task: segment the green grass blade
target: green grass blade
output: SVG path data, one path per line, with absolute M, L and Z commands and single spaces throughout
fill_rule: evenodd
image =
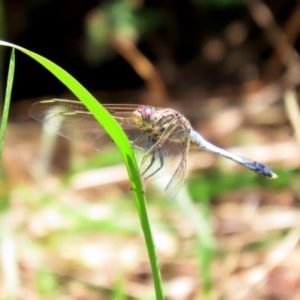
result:
M 142 228 L 143 230 L 151 266 L 155 289 L 157 299 L 164 299 L 162 290 L 161 281 L 154 245 L 149 222 L 147 214 L 146 205 L 143 188 L 138 167 L 133 150 L 127 137 L 119 124 L 79 82 L 67 72 L 57 65 L 48 59 L 36 53 L 24 48 L 4 41 L 0 41 L 0 45 L 15 48 L 31 57 L 39 63 L 49 71 L 56 77 L 76 95 L 80 99 L 93 115 L 116 144 L 121 153 L 125 163 L 130 179 Z
M 215 247 L 213 232 L 212 227 L 209 216 L 210 216 L 210 197 L 208 189 L 206 187 L 206 182 L 201 183 L 202 187 L 202 191 L 198 195 L 201 200 L 201 204 L 199 209 L 195 209 L 195 205 L 192 201 L 189 195 L 184 188 L 176 199 L 176 203 L 181 213 L 186 216 L 187 221 L 192 227 L 195 232 L 196 244 L 195 244 L 198 255 L 199 268 L 199 272 L 202 278 L 202 299 L 210 299 L 211 288 L 212 286 L 211 267 L 211 263 L 213 255 L 214 255 Z
M 13 299 L 18 295 L 20 286 L 20 279 L 18 269 L 14 231 L 11 220 L 10 207 L 10 197 L 8 185 L 6 181 L 5 174 L 3 168 L 0 168 L 0 184 L 1 188 L 0 195 L 0 259 L 2 268 L 1 272 L 4 289 L 7 297 Z M 2 161 L 2 156 L 4 144 L 4 139 L 7 127 L 9 110 L 11 100 L 11 96 L 14 77 L 15 63 L 15 50 L 12 49 L 9 65 L 6 87 L 5 96 L 0 128 L 0 161 Z
M 7 126 L 8 118 L 10 103 L 12 89 L 14 76 L 15 64 L 15 51 L 16 50 L 12 49 L 8 72 L 6 88 L 4 104 L 2 115 L 0 131 L 0 161 L 2 161 L 2 156 L 4 141 L 5 134 Z

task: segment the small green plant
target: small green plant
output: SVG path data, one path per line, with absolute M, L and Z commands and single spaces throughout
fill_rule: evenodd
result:
M 157 261 L 153 239 L 147 213 L 145 196 L 138 166 L 134 154 L 133 150 L 127 137 L 118 123 L 84 87 L 73 77 L 67 72 L 57 65 L 48 59 L 36 53 L 24 48 L 4 41 L 0 41 L 0 45 L 14 48 L 22 52 L 38 62 L 58 79 L 71 91 L 78 97 L 90 111 L 117 146 L 121 153 L 127 169 L 136 203 L 136 205 L 146 244 L 150 261 L 155 289 L 156 295 L 156 299 L 163 299 L 162 286 L 160 272 Z

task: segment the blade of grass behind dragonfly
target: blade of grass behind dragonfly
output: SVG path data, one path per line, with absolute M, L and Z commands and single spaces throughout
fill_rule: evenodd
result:
M 199 270 L 200 275 L 202 279 L 202 295 L 203 299 L 211 299 L 212 278 L 211 275 L 211 266 L 212 258 L 214 254 L 215 250 L 215 245 L 213 232 L 212 225 L 210 219 L 210 197 L 206 182 L 201 183 L 202 189 L 202 193 L 197 196 L 201 199 L 200 203 L 200 207 L 196 208 L 194 203 L 193 203 L 189 194 L 186 187 L 182 189 L 175 201 L 181 213 L 185 215 L 188 222 L 195 232 L 196 240 L 196 247 L 198 256 Z
M 169 193 L 164 190 L 169 180 L 173 175 L 166 170 L 166 174 L 168 175 L 152 182 L 156 188 L 162 192 L 170 200 L 174 200 L 172 204 L 176 204 L 181 214 L 182 214 L 186 217 L 186 221 L 191 227 L 195 234 L 196 245 L 195 245 L 198 255 L 199 271 L 199 275 L 202 280 L 202 299 L 211 299 L 212 278 L 211 275 L 211 263 L 215 250 L 215 246 L 212 225 L 210 219 L 210 192 L 208 188 L 209 184 L 203 181 L 199 185 L 199 191 L 198 196 L 200 200 L 200 207 L 195 207 L 195 203 L 193 202 L 187 189 L 187 185 L 184 185 L 175 199 Z
M 3 151 L 4 139 L 8 121 L 8 117 L 10 104 L 12 88 L 13 84 L 15 65 L 15 51 L 16 50 L 12 49 L 11 58 L 10 58 L 8 74 L 7 79 L 6 89 L 4 103 L 1 122 L 0 133 L 0 161 L 2 161 L 2 155 Z
M 0 211 L 0 251 L 1 255 L 0 260 L 1 260 L 3 284 L 7 297 L 15 297 L 19 294 L 20 284 L 20 279 L 19 275 L 15 248 L 15 244 L 10 212 L 9 207 L 10 203 L 9 202 L 10 197 L 8 184 L 3 167 L 0 170 Z M 4 144 L 4 139 L 7 127 L 13 82 L 14 78 L 15 62 L 15 50 L 12 49 L 9 65 L 6 87 L 4 102 L 1 121 L 0 134 L 0 161 L 2 164 L 2 156 Z
M 0 45 L 15 48 L 27 55 L 39 63 L 61 81 L 75 95 L 80 99 L 93 115 L 116 144 L 123 157 L 130 179 L 141 224 L 145 239 L 150 262 L 155 289 L 156 299 L 164 299 L 162 289 L 161 278 L 157 260 L 147 212 L 143 188 L 137 164 L 133 150 L 127 137 L 121 127 L 117 122 L 85 88 L 73 77 L 67 72 L 57 65 L 48 59 L 34 52 L 14 44 L 3 41 L 0 41 Z

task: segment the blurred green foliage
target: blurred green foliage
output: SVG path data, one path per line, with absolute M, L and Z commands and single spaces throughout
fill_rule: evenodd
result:
M 242 0 L 193 0 L 200 5 L 203 5 L 213 7 L 218 7 L 227 8 L 238 5 L 242 5 L 243 4 Z
M 92 63 L 96 61 L 105 59 L 111 50 L 113 41 L 114 39 L 125 42 L 128 40 L 134 43 L 137 43 L 142 35 L 149 31 L 153 31 L 158 25 L 162 23 L 162 19 L 159 15 L 158 10 L 154 10 L 147 8 L 141 7 L 140 3 L 133 1 L 116 0 L 116 1 L 105 2 L 99 5 L 88 13 L 86 25 L 87 51 L 86 56 L 89 62 Z

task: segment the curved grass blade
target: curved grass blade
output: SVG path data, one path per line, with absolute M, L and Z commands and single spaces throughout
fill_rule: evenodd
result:
M 15 51 L 16 50 L 12 49 L 11 57 L 10 59 L 8 72 L 7 79 L 6 89 L 4 103 L 2 114 L 0 132 L 0 161 L 2 161 L 2 155 L 4 140 L 8 119 L 9 109 L 10 105 L 11 95 L 14 77 L 15 63 Z
M 147 213 L 143 188 L 138 167 L 133 150 L 127 137 L 121 127 L 117 122 L 86 89 L 73 77 L 63 69 L 48 59 L 38 54 L 20 46 L 0 40 L 0 46 L 5 46 L 17 49 L 34 59 L 61 81 L 69 90 L 81 100 L 101 125 L 106 132 L 113 140 L 121 153 L 127 169 L 130 179 L 142 228 L 143 230 L 151 266 L 155 289 L 157 299 L 164 299 L 162 290 L 160 273 L 156 256 L 154 245 Z

